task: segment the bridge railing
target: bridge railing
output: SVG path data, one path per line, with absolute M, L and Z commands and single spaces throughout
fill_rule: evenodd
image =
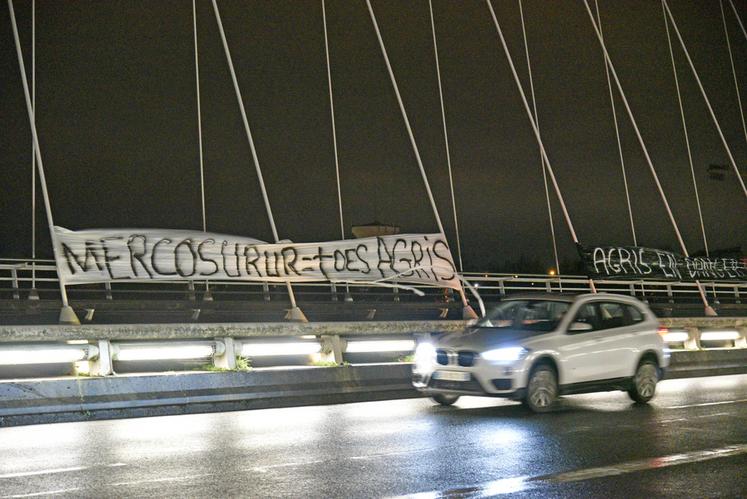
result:
M 68 287 L 71 298 L 92 299 L 138 298 L 143 295 L 168 298 L 212 301 L 216 296 L 226 300 L 251 298 L 267 301 L 286 298 L 285 286 L 273 283 L 242 281 L 218 281 L 208 284 L 204 281 L 160 281 L 118 281 L 97 285 L 77 285 Z M 591 283 L 588 277 L 573 275 L 554 276 L 533 274 L 508 274 L 465 272 L 462 277 L 475 286 L 486 301 L 499 299 L 509 294 L 525 292 L 545 292 L 586 293 L 591 291 Z M 56 268 L 53 260 L 0 259 L 0 295 L 10 296 L 14 299 L 36 298 L 41 291 L 45 296 L 58 297 Z M 630 295 L 642 300 L 662 303 L 695 302 L 700 298 L 697 283 L 654 280 L 594 280 L 596 291 Z M 322 301 L 352 300 L 356 294 L 365 294 L 366 301 L 399 301 L 404 298 L 413 300 L 412 293 L 357 283 L 351 284 L 296 283 L 302 299 Z M 741 304 L 747 297 L 747 282 L 708 281 L 702 282 L 709 300 L 718 305 L 722 303 Z M 431 298 L 442 294 L 442 289 L 426 286 L 413 286 Z

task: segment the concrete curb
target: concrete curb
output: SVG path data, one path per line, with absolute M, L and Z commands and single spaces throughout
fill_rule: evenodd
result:
M 734 350 L 717 350 L 672 352 L 671 366 L 666 375 L 666 379 L 676 379 L 692 377 L 701 377 L 736 374 L 747 374 L 747 349 L 738 349 Z
M 383 364 L 377 365 L 326 368 L 272 369 L 243 372 L 209 372 L 91 378 L 71 378 L 7 382 L 0 383 L 0 427 L 30 424 L 180 414 L 341 403 L 414 397 L 420 396 L 410 385 L 410 364 Z
M 378 364 L 332 368 L 310 367 L 290 369 L 261 369 L 245 372 L 195 372 L 91 378 L 71 378 L 0 382 L 0 427 L 34 424 L 228 411 L 412 398 L 421 396 L 410 384 L 411 366 L 407 364 Z M 673 352 L 667 379 L 736 374 L 747 374 L 747 349 L 688 352 Z

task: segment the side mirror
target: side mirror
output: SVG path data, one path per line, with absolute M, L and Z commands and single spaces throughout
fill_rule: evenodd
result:
M 572 323 L 569 329 L 570 332 L 575 333 L 585 332 L 593 330 L 593 328 L 591 324 L 580 322 L 576 322 Z

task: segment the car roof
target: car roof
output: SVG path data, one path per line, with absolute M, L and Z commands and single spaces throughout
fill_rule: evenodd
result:
M 624 295 L 609 293 L 528 293 L 520 293 L 506 296 L 507 297 L 500 301 L 523 300 L 546 300 L 572 303 L 582 298 L 600 298 L 618 300 L 629 302 L 636 300 Z
M 573 294 L 549 293 L 522 293 L 518 294 L 513 294 L 506 297 L 501 301 L 524 300 L 546 300 L 566 302 L 573 302 L 579 297 L 585 295 Z

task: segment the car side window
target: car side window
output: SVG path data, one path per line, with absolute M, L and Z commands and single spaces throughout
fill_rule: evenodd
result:
M 626 305 L 626 311 L 628 312 L 628 316 L 631 324 L 636 324 L 644 321 L 644 317 L 640 310 L 636 307 L 631 305 Z
M 591 325 L 592 329 L 588 331 L 582 331 L 585 332 L 589 332 L 594 331 L 599 329 L 599 318 L 597 312 L 597 307 L 592 303 L 588 303 L 580 307 L 573 321 Z M 574 334 L 578 334 L 580 332 L 574 332 Z
M 611 329 L 630 325 L 630 321 L 626 319 L 625 309 L 623 304 L 611 302 L 603 302 L 598 304 L 599 310 L 600 325 L 599 329 Z

